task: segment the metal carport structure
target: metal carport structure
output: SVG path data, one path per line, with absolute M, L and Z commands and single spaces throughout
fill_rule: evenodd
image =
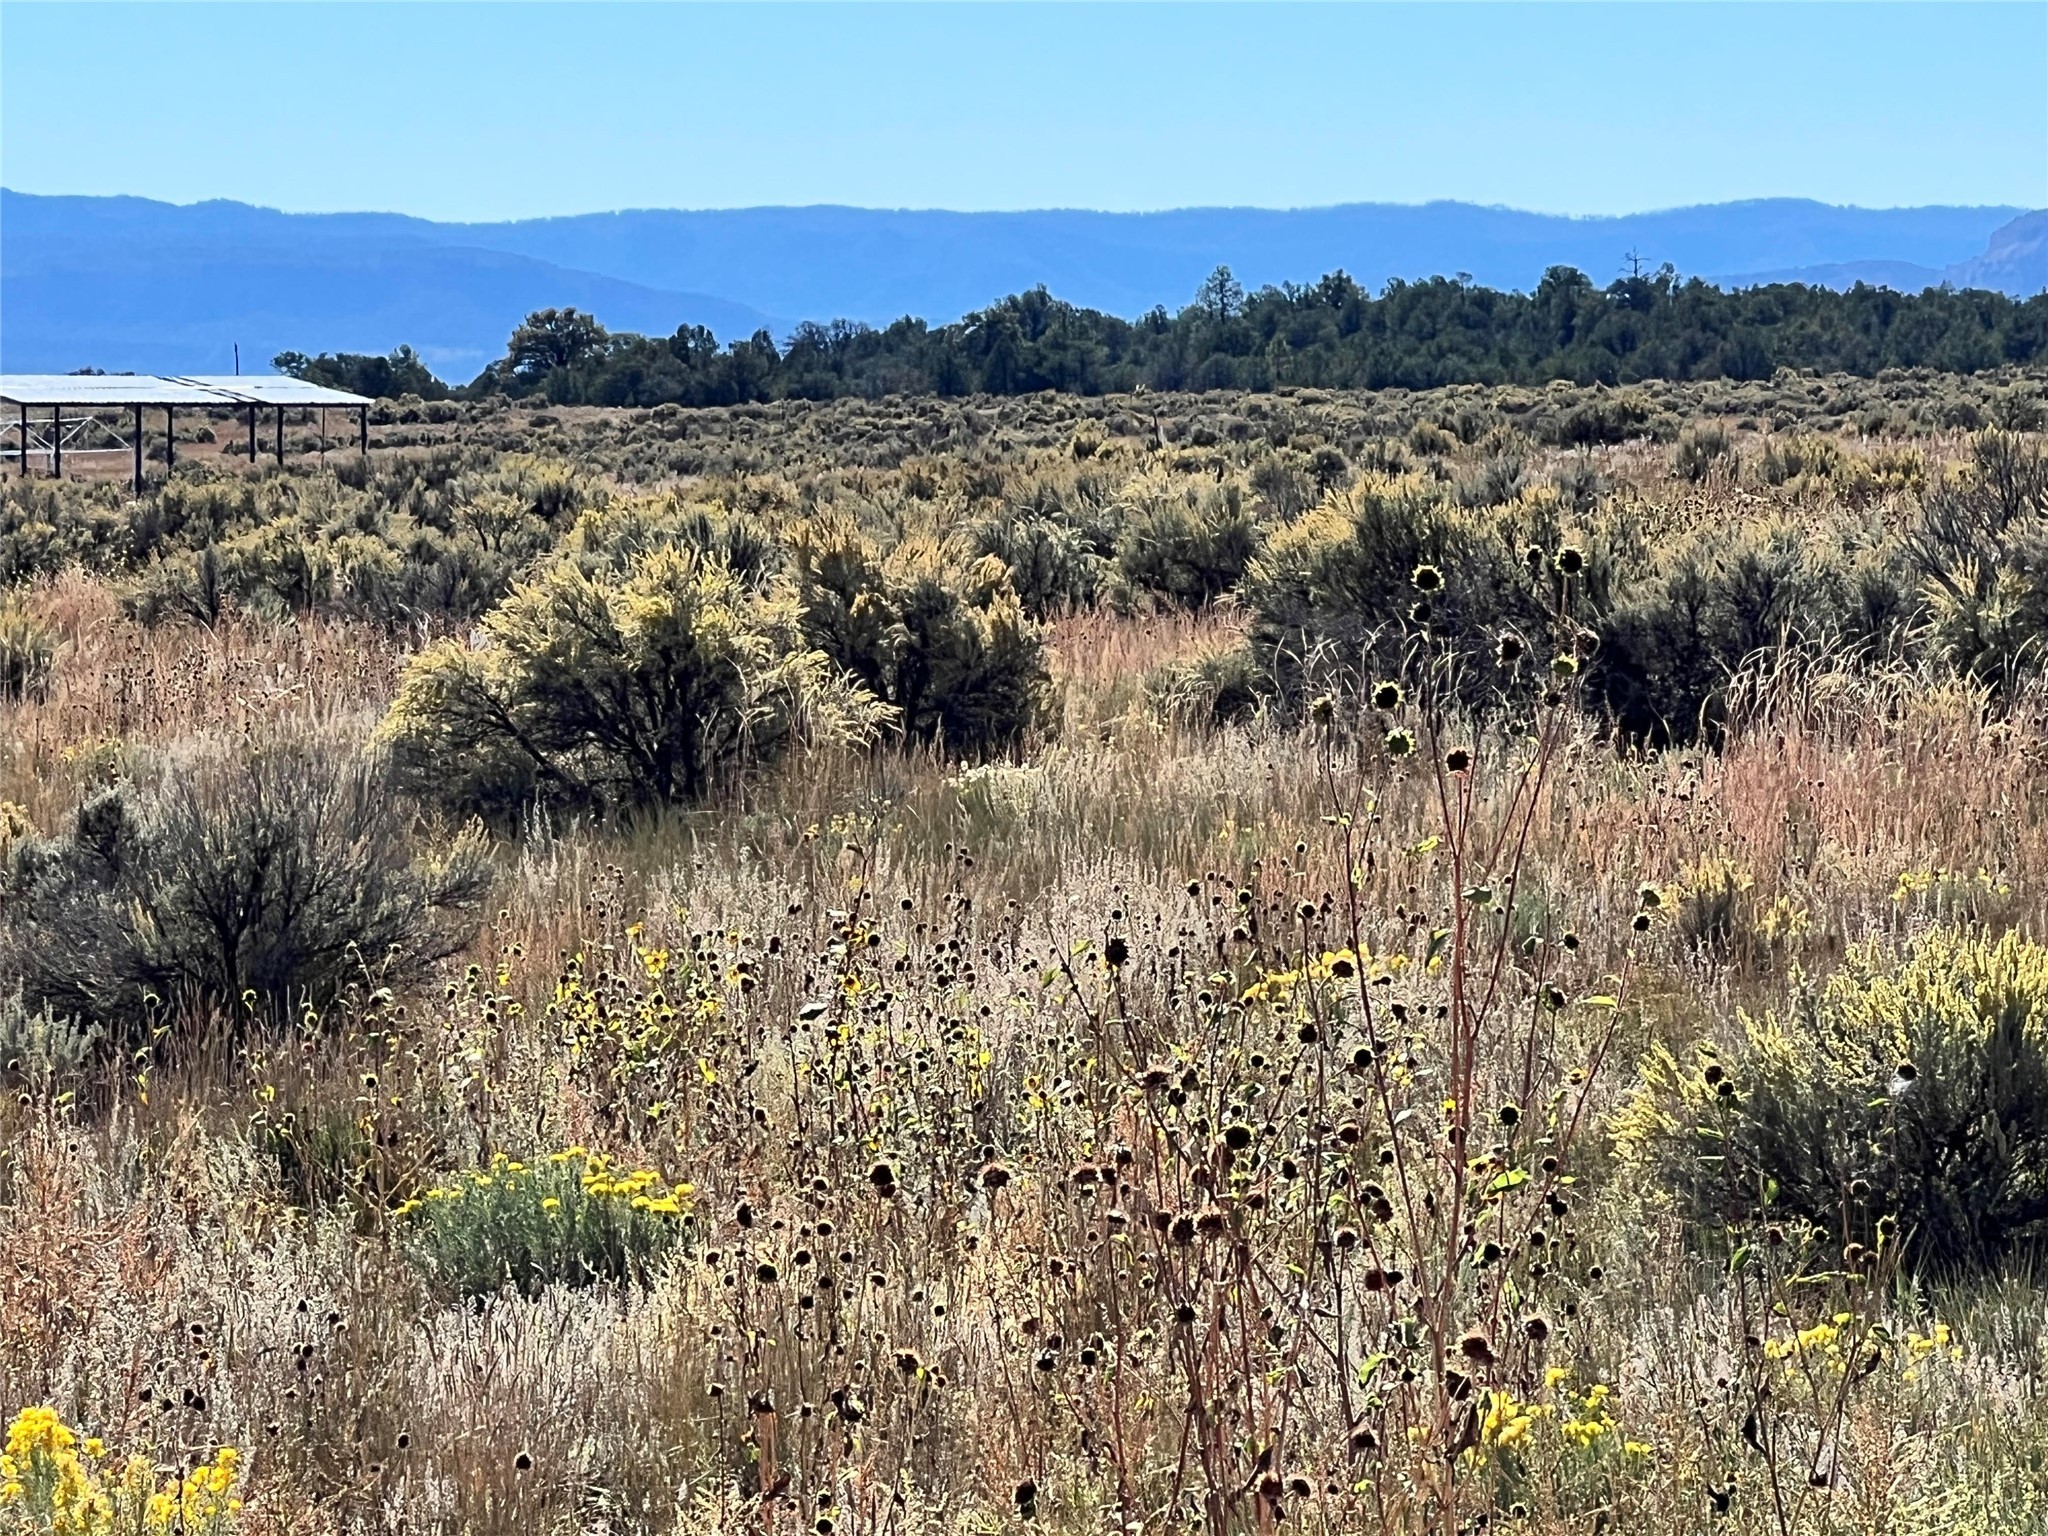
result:
M 19 414 L 14 422 L 0 422 L 0 431 L 16 430 L 19 472 L 26 478 L 31 451 L 45 457 L 54 476 L 61 477 L 66 434 L 63 412 L 68 409 L 91 413 L 113 410 L 133 410 L 133 442 L 112 448 L 74 449 L 74 453 L 105 453 L 133 449 L 135 489 L 140 492 L 144 483 L 144 409 L 161 407 L 165 412 L 167 468 L 175 463 L 175 411 L 179 406 L 247 411 L 251 462 L 257 453 L 257 412 L 268 407 L 276 411 L 276 453 L 279 464 L 284 460 L 283 421 L 287 408 L 354 409 L 358 419 L 359 450 L 367 454 L 369 398 L 286 376 L 67 375 L 0 375 L 0 405 L 13 406 Z M 46 439 L 34 438 L 31 408 L 48 410 Z M 73 433 L 82 432 L 90 415 L 74 423 Z

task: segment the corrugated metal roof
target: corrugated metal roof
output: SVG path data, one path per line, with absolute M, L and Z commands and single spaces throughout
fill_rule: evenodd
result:
M 220 405 L 236 403 L 216 390 L 183 380 L 141 375 L 0 375 L 0 400 L 15 405 L 109 407 L 140 405 Z
M 285 376 L 210 376 L 170 377 L 139 375 L 0 375 L 0 401 L 13 405 L 106 408 L 134 406 L 230 406 L 254 404 L 276 406 L 361 406 L 373 403 L 369 398 Z
M 183 376 L 175 382 L 200 385 L 246 401 L 271 405 L 302 406 L 356 406 L 374 403 L 366 397 L 283 375 L 265 376 Z

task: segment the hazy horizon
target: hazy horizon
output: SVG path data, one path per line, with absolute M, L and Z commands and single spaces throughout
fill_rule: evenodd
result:
M 1588 213 L 1451 197 L 1435 197 L 1401 200 L 1364 198 L 1305 204 L 1240 203 L 1196 203 L 1149 209 L 1115 209 L 1072 204 L 1051 204 L 1010 209 L 977 209 L 905 204 L 887 205 L 829 201 L 711 205 L 637 203 L 495 219 L 442 218 L 389 207 L 367 206 L 286 208 L 238 197 L 169 198 L 133 191 L 95 193 L 31 190 L 0 180 L 0 190 L 22 196 L 130 199 L 189 209 L 219 202 L 297 216 L 382 216 L 449 224 L 520 223 L 646 213 L 729 213 L 783 210 L 841 209 L 866 213 L 944 214 L 999 217 L 1041 214 L 1084 214 L 1123 217 L 1146 217 L 1195 212 L 1309 213 L 1361 207 L 1416 209 L 1449 205 L 1588 222 L 1610 222 L 1699 209 L 1778 203 L 1804 203 L 1857 212 L 1909 211 L 1937 207 L 2011 210 L 2017 214 L 2048 207 L 2048 201 L 2038 204 L 2005 202 L 1847 203 L 1793 193 L 1720 199 L 1712 202 L 1645 205 L 1612 212 Z

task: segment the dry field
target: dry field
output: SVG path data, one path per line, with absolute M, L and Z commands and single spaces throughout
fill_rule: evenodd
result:
M 1626 509 L 1656 548 L 1770 524 L 1824 551 L 1853 524 L 1876 549 L 1925 525 L 1931 492 L 1981 474 L 1968 421 L 1869 434 L 1860 416 L 1773 428 L 1770 402 L 1662 401 L 1679 430 L 1607 446 L 1546 443 L 1493 416 L 1459 433 L 1453 401 L 1299 400 L 1278 440 L 1243 402 L 1175 407 L 1176 445 L 1137 402 L 990 405 L 978 448 L 850 402 L 800 416 L 573 412 L 540 448 L 474 422 L 469 473 L 511 445 L 543 453 L 615 498 L 718 491 L 721 516 L 752 500 L 773 530 L 858 497 L 873 539 L 1058 476 L 1246 477 L 1260 544 L 1244 590 L 1192 605 L 1105 575 L 1095 601 L 1031 617 L 1046 668 L 1029 727 L 970 757 L 934 738 L 798 745 L 667 804 L 545 800 L 496 818 L 374 781 L 408 848 L 478 852 L 492 884 L 437 959 L 355 946 L 323 989 L 170 994 L 117 1021 L 38 1005 L 52 943 L 169 931 L 168 910 L 36 916 L 33 881 L 112 788 L 164 806 L 207 764 L 282 761 L 289 775 L 391 751 L 393 704 L 424 646 L 476 633 L 490 602 L 406 617 L 344 599 L 166 601 L 180 534 L 143 559 L 18 556 L 0 641 L 39 656 L 0 697 L 0 929 L 11 931 L 0 1143 L 0 1413 L 13 1420 L 0 1529 L 45 1532 L 1480 1532 L 2007 1533 L 2048 1527 L 2048 1307 L 2030 1269 L 2048 1181 L 2048 1110 L 2000 1093 L 2048 1081 L 2046 696 L 2026 668 L 1960 672 L 1928 648 L 1873 659 L 1816 642 L 1745 655 L 1701 740 L 1630 738 L 1591 694 L 1623 635 L 1522 626 L 1516 680 L 1479 699 L 1461 683 L 1469 638 L 1418 629 L 1395 666 L 1326 674 L 1243 712 L 1185 708 L 1185 680 L 1262 634 L 1258 566 L 1365 466 L 1467 487 L 1512 457 L 1508 506 L 1555 482 L 1587 530 Z M 412 496 L 483 539 L 494 489 L 453 479 Z M 650 455 L 675 432 L 732 445 L 719 463 L 665 471 Z M 1960 1135 L 1931 1172 L 1904 1149 L 1919 1115 Z M 1977 380 L 1864 399 L 1898 423 Z M 1793 437 L 1830 444 L 1825 473 L 1766 470 Z M 71 525 L 19 496 L 0 506 L 0 532 Z M 316 465 L 203 473 L 311 488 Z M 385 446 L 376 474 L 447 451 Z M 2034 385 L 1993 380 L 1979 412 Z

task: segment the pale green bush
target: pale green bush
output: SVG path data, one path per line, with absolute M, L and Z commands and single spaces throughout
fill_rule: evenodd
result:
M 1979 1269 L 2037 1249 L 2048 1228 L 2048 949 L 2018 933 L 1936 928 L 1898 955 L 1876 945 L 1853 949 L 1839 974 L 1819 984 L 1801 982 L 1784 1011 L 1743 1019 L 1744 1037 L 1732 1052 L 1703 1049 L 1688 1061 L 1660 1044 L 1645 1059 L 1641 1084 L 1616 1123 L 1624 1157 L 1656 1173 L 1697 1221 L 1758 1217 L 1802 1224 L 1869 1247 L 1894 1239 L 1924 1268 L 1945 1272 Z
M 455 1295 L 482 1299 L 507 1288 L 529 1296 L 552 1284 L 576 1288 L 603 1282 L 644 1283 L 685 1237 L 694 1192 L 689 1184 L 668 1182 L 653 1170 L 616 1168 L 603 1156 L 575 1147 L 528 1162 L 499 1153 L 485 1167 L 460 1174 L 400 1208 L 407 1250 L 433 1285 Z

